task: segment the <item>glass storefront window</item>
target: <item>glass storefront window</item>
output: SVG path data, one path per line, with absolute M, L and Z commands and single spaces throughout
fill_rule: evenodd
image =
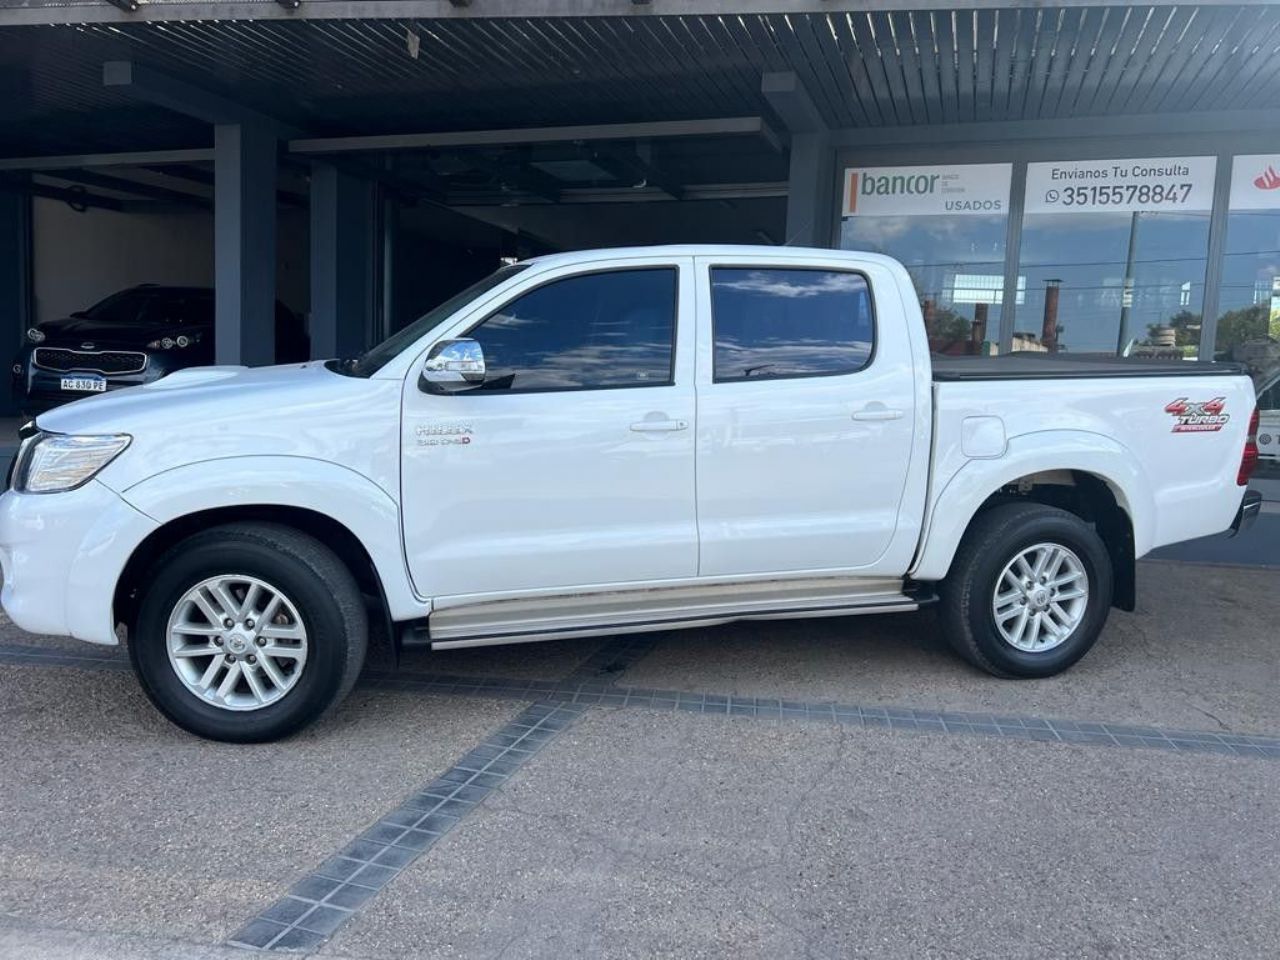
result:
M 1198 354 L 1209 231 L 1209 213 L 1137 211 L 1129 213 L 1098 212 L 1029 214 L 1024 218 L 1019 276 L 1026 292 L 1018 307 L 1014 346 L 1074 352 L 1195 358 Z
M 956 354 L 993 353 L 998 345 L 1004 280 L 1008 198 L 1012 167 L 1008 164 L 862 168 L 845 170 L 845 191 L 840 248 L 888 254 L 903 263 L 915 283 L 933 352 Z
M 841 249 L 876 252 L 891 256 L 904 263 L 914 282 L 928 329 L 931 350 L 946 353 L 981 352 L 982 343 L 996 344 L 999 337 L 1005 255 L 1006 217 L 869 217 L 845 220 L 842 226 Z
M 1026 293 L 1017 313 L 1015 348 L 1024 342 L 1051 351 L 1190 359 L 1198 356 L 1209 234 L 1217 160 L 1212 156 L 1194 156 L 1034 162 L 1028 163 L 1019 271 Z
M 1262 425 L 1259 436 L 1262 465 L 1280 471 L 1280 156 L 1241 156 L 1234 158 L 1214 354 L 1216 358 L 1244 362 L 1255 382 Z

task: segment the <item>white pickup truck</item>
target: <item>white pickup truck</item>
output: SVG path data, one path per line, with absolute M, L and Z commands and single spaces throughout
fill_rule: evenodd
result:
M 359 358 L 266 368 L 200 367 L 45 413 L 28 429 L 0 506 L 3 607 L 21 629 L 115 645 L 123 627 L 140 682 L 160 711 L 206 738 L 251 742 L 284 736 L 314 719 L 349 691 L 364 659 L 370 617 L 385 618 L 395 642 L 440 648 L 658 630 L 756 618 L 821 617 L 914 610 L 935 601 L 942 628 L 959 655 L 999 677 L 1045 677 L 1069 667 L 1093 645 L 1112 606 L 1134 609 L 1134 560 L 1158 546 L 1239 527 L 1259 509 L 1245 487 L 1256 454 L 1252 384 L 1234 366 L 1019 355 L 932 360 L 910 277 L 899 263 L 878 255 L 786 248 L 675 246 L 558 254 L 504 267 Z

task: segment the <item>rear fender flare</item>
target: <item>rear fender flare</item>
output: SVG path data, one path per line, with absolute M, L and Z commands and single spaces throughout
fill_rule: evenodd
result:
M 1027 475 L 1051 471 L 1077 471 L 1093 475 L 1105 482 L 1132 523 L 1136 557 L 1150 551 L 1154 538 L 1153 519 L 1155 515 L 1153 489 L 1135 454 L 1111 437 L 1085 431 L 1063 430 L 1026 433 L 1010 440 L 1005 455 L 998 459 L 969 460 L 947 483 L 929 510 L 922 546 L 909 576 L 920 581 L 936 581 L 945 578 L 961 540 L 980 508 L 995 492 Z

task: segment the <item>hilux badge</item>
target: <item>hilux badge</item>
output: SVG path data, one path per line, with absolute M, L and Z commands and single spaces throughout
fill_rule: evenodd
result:
M 414 429 L 418 446 L 467 445 L 471 443 L 472 437 L 472 427 L 468 424 L 420 424 Z

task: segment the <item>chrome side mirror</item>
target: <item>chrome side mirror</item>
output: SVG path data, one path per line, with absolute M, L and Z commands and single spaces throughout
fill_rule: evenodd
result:
M 431 348 L 423 365 L 419 386 L 427 392 L 442 394 L 455 393 L 475 387 L 485 380 L 486 372 L 485 360 L 482 348 L 476 340 L 464 338 L 438 342 Z

